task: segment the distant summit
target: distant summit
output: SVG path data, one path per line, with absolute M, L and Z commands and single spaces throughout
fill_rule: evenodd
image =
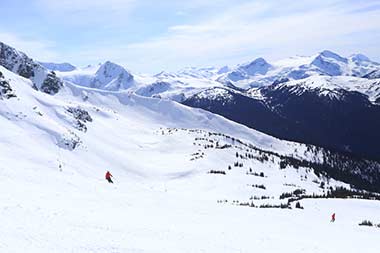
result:
M 134 78 L 132 74 L 127 70 L 121 66 L 112 62 L 108 61 L 104 63 L 94 66 L 90 65 L 82 69 L 78 68 L 72 71 L 66 72 L 61 72 L 60 74 L 64 80 L 69 81 L 73 83 L 81 86 L 99 89 L 113 91 L 124 90 L 130 88 L 134 83 Z
M 67 72 L 72 71 L 76 69 L 77 68 L 69 63 L 61 63 L 43 62 L 37 62 L 40 64 L 46 68 L 46 69 L 54 71 Z

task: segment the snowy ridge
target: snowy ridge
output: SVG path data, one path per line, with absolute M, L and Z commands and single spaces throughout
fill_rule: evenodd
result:
M 349 77 L 339 76 L 335 77 L 323 76 L 314 76 L 299 80 L 295 80 L 279 84 L 280 85 L 275 86 L 275 89 L 281 89 L 285 87 L 291 88 L 292 93 L 299 95 L 306 91 L 312 91 L 316 92 L 321 96 L 326 96 L 333 99 L 339 99 L 343 97 L 345 91 L 353 92 L 357 92 L 368 96 L 369 101 L 375 103 L 380 97 L 380 79 L 376 79 L 370 80 L 363 78 Z M 257 98 L 257 89 L 254 89 L 252 93 Z
M 272 64 L 267 63 L 264 59 L 260 58 L 259 59 L 263 69 L 258 72 L 249 72 L 247 71 L 241 74 L 241 66 L 237 66 L 234 70 L 218 77 L 218 80 L 222 82 L 231 82 L 235 85 L 242 88 L 258 87 L 263 86 L 270 85 L 277 80 L 286 78 L 292 80 L 297 80 L 317 75 L 338 76 L 363 76 L 375 70 L 379 70 L 380 64 L 372 61 L 367 57 L 361 54 L 354 54 L 347 58 L 345 58 L 331 51 L 326 50 L 314 56 L 301 56 L 293 57 L 275 62 Z

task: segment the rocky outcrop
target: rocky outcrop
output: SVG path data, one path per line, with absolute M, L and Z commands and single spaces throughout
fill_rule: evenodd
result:
M 63 85 L 63 82 L 57 77 L 53 71 L 49 71 L 24 53 L 19 51 L 12 47 L 0 42 L 0 65 L 9 70 L 25 78 L 30 79 L 33 83 L 33 87 L 39 90 L 48 94 L 53 95 L 57 93 Z

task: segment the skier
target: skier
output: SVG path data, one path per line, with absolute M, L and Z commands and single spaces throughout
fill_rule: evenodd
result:
M 105 177 L 105 178 L 109 183 L 113 183 L 112 179 L 110 178 L 113 177 L 111 173 L 108 171 L 107 170 Z
M 335 213 L 333 213 L 331 217 L 331 222 L 335 222 Z

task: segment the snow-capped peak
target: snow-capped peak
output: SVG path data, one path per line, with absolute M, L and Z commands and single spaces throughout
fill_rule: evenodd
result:
M 100 89 L 111 90 L 115 91 L 116 90 L 122 90 L 130 88 L 133 84 L 134 80 L 132 74 L 128 72 L 125 68 L 115 63 L 108 61 L 101 65 L 97 71 L 96 70 L 95 76 L 91 83 L 91 87 Z
M 347 72 L 347 67 L 348 59 L 342 57 L 337 54 L 327 50 L 326 50 L 322 52 L 312 61 L 311 65 L 317 67 L 318 70 L 323 74 L 334 76 L 343 75 L 344 72 Z
M 231 70 L 230 69 L 228 66 L 224 66 L 218 70 L 217 74 L 222 74 L 227 72 Z
M 121 73 L 125 71 L 126 71 L 123 67 L 117 64 L 110 61 L 106 61 L 105 63 L 101 64 L 99 70 L 98 68 L 97 74 L 102 73 L 106 76 L 107 75 L 112 75 Z
M 352 61 L 360 63 L 361 62 L 371 62 L 371 60 L 366 56 L 362 54 L 358 53 L 359 54 L 354 54 L 349 57 L 349 59 L 353 60 Z
M 134 83 L 134 78 L 132 74 L 123 67 L 110 61 L 106 61 L 106 62 L 97 66 L 88 66 L 84 68 L 75 70 L 70 72 L 62 72 L 58 74 L 65 80 L 81 86 L 95 88 L 97 89 L 113 91 L 129 89 Z
M 267 73 L 271 66 L 265 59 L 260 57 L 251 62 L 247 64 L 244 64 L 239 66 L 239 70 L 241 70 L 245 72 L 247 74 L 251 76 L 254 75 L 259 74 L 263 75 Z
M 102 64 L 95 74 L 95 77 L 92 83 L 92 87 L 97 88 L 109 90 L 116 90 L 127 89 L 131 87 L 134 81 L 133 75 L 121 66 L 117 64 L 108 61 Z
M 317 57 L 318 59 L 318 57 L 322 57 L 337 60 L 335 61 L 339 61 L 342 62 L 347 63 L 347 58 L 345 58 L 339 55 L 338 54 L 328 50 L 325 50 L 321 52 Z
M 341 99 L 346 92 L 356 92 L 364 95 L 368 97 L 369 101 L 376 104 L 380 96 L 380 89 L 379 91 L 380 79 L 370 80 L 356 77 L 348 76 L 311 76 L 301 80 L 295 80 L 282 83 L 272 87 L 276 89 L 281 89 L 285 87 L 290 88 L 292 93 L 295 93 L 299 95 L 307 91 L 317 92 L 321 96 L 327 96 L 333 99 Z

